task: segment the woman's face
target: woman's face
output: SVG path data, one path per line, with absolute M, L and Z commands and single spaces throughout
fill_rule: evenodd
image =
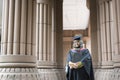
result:
M 78 40 L 74 40 L 73 43 L 73 47 L 76 48 L 80 48 L 80 41 Z

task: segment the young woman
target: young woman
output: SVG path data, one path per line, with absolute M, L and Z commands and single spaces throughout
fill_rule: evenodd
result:
M 73 48 L 69 51 L 67 57 L 67 59 L 66 63 L 67 61 L 66 74 L 67 80 L 94 80 L 94 77 L 92 64 L 92 60 L 88 49 L 84 49 L 83 46 L 83 42 L 80 36 L 75 36 L 73 39 Z

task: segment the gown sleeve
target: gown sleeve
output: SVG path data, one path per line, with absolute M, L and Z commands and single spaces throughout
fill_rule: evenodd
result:
M 92 63 L 92 59 L 90 53 L 88 49 L 87 48 L 84 52 L 84 54 L 90 55 L 88 57 L 82 61 L 83 65 L 84 65 L 85 69 L 89 76 L 91 80 L 94 80 L 94 76 Z
M 65 69 L 66 75 L 67 80 L 69 80 L 69 75 L 70 71 L 69 70 L 70 68 L 68 63 L 69 63 L 70 60 L 71 62 L 71 51 L 69 51 L 67 55 L 66 65 Z
M 67 55 L 67 64 L 70 60 L 71 62 L 71 51 L 69 51 Z

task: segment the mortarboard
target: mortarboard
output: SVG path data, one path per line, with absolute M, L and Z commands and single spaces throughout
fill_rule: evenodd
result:
M 77 36 L 79 35 L 75 36 L 74 35 L 73 40 L 81 40 L 81 36 Z

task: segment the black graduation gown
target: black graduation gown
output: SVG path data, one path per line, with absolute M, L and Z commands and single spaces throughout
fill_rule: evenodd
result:
M 84 50 L 80 50 L 80 52 L 78 52 L 74 50 L 70 50 L 67 57 L 67 64 L 70 60 L 72 62 L 76 62 L 81 61 L 83 65 L 83 67 L 81 68 L 74 69 L 70 69 L 68 65 L 67 66 L 67 71 L 66 76 L 67 80 L 94 80 L 94 77 L 92 64 L 92 60 L 88 49 L 82 49 Z

